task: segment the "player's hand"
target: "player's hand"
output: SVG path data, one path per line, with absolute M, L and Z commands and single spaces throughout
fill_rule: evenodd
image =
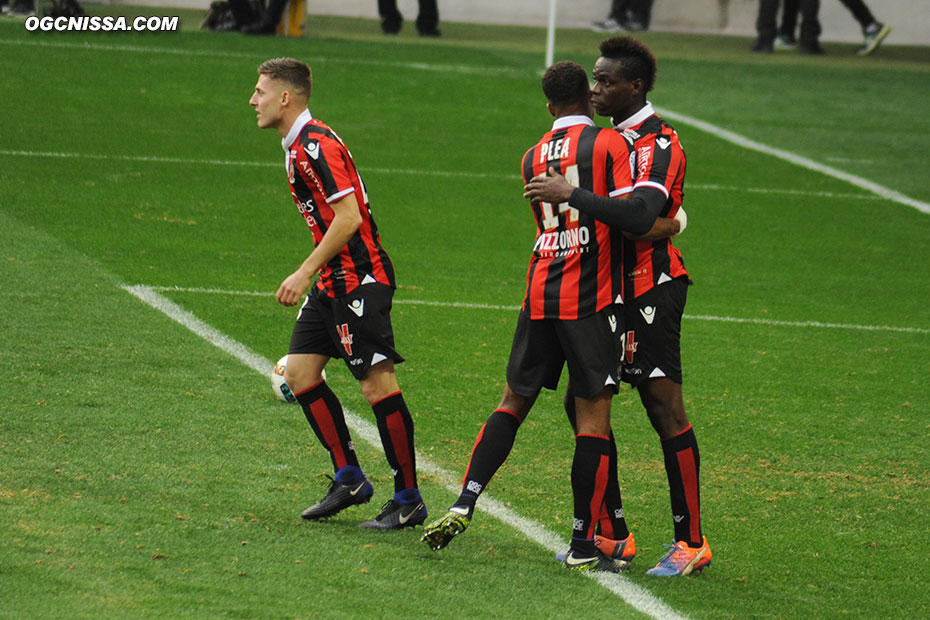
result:
M 296 271 L 285 279 L 281 284 L 276 294 L 276 298 L 279 303 L 285 306 L 296 306 L 301 300 L 309 285 L 312 278 L 311 276 L 307 276 L 300 271 Z
M 575 187 L 568 182 L 555 168 L 550 167 L 548 175 L 539 175 L 535 176 L 525 185 L 523 197 L 538 202 L 547 202 L 555 204 L 559 204 L 568 201 Z

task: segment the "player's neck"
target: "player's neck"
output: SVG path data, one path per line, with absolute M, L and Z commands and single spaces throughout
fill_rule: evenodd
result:
M 645 108 L 648 102 L 645 100 L 634 103 L 627 108 L 611 116 L 611 121 L 614 126 L 617 126 L 636 115 Z
M 277 124 L 276 129 L 282 139 L 286 137 L 296 121 L 306 107 L 300 109 L 288 107 L 290 108 L 285 109 L 278 124 Z

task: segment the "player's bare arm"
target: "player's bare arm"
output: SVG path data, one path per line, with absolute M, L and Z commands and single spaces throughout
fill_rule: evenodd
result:
M 299 268 L 282 282 L 276 294 L 277 301 L 286 306 L 294 306 L 299 303 L 316 273 L 344 247 L 359 228 L 362 220 L 355 194 L 350 194 L 331 205 L 334 212 L 334 217 L 322 240 Z

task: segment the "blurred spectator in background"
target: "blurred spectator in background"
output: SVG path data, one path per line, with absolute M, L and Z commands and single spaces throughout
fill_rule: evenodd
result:
M 230 0 L 229 4 L 244 34 L 259 35 L 266 35 L 275 34 L 278 25 L 289 0 L 269 0 L 263 10 L 260 3 L 257 5 L 249 0 Z
M 797 47 L 796 29 L 797 25 L 800 6 L 800 0 L 783 0 L 782 5 L 781 24 L 779 27 L 774 43 L 775 49 L 792 49 Z
M 869 9 L 862 0 L 840 0 L 841 3 L 847 7 L 859 23 L 862 29 L 864 37 L 864 42 L 857 50 L 857 54 L 862 55 L 867 55 L 873 52 L 890 32 L 890 27 L 881 23 L 876 21 Z
M 793 8 L 794 14 L 793 22 L 790 17 L 788 23 L 791 28 L 791 37 L 787 41 L 794 41 L 793 30 L 797 20 L 796 16 L 799 11 L 801 16 L 800 41 L 800 52 L 807 54 L 823 54 L 824 52 L 819 43 L 820 25 L 818 20 L 819 0 L 785 0 L 783 11 L 783 22 L 781 32 L 776 27 L 776 18 L 778 10 L 779 0 L 760 0 L 759 12 L 756 23 L 757 39 L 751 49 L 755 52 L 764 53 L 770 53 L 774 51 L 776 34 L 784 35 L 785 29 L 785 18 L 789 9 Z
M 634 31 L 641 31 L 648 30 L 653 0 L 612 0 L 610 13 L 605 20 L 592 23 L 592 29 L 599 32 Z
M 206 30 L 221 31 L 241 31 L 247 34 L 273 34 L 276 30 L 277 26 L 288 0 L 270 0 L 268 8 L 265 8 L 263 0 L 214 0 L 211 4 L 201 23 L 201 28 Z
M 430 36 L 437 37 L 442 35 L 438 27 L 438 15 L 437 0 L 418 0 L 419 8 L 416 26 L 420 36 Z M 403 18 L 397 7 L 397 0 L 378 0 L 378 9 L 381 20 L 382 31 L 386 34 L 397 34 L 402 26 Z
M 27 17 L 36 15 L 36 5 L 34 0 L 7 0 L 0 3 L 0 7 L 2 7 L 2 14 L 18 17 Z M 62 16 L 69 16 L 65 15 L 52 14 L 54 7 L 52 11 L 47 11 L 46 14 L 53 17 Z M 83 15 L 83 12 L 74 14 L 74 16 Z
M 797 42 L 794 35 L 798 12 L 802 13 L 801 38 L 801 53 L 818 54 L 824 53 L 818 42 L 821 29 L 816 17 L 819 10 L 819 0 L 783 0 L 781 27 L 775 29 L 778 0 L 761 0 L 757 22 L 758 39 L 752 49 L 758 52 L 771 52 L 775 48 L 790 48 L 795 46 Z M 876 20 L 863 0 L 839 0 L 852 14 L 861 26 L 865 42 L 856 49 L 858 55 L 867 55 L 873 52 L 890 32 L 890 27 Z M 804 27 L 809 20 L 809 26 Z

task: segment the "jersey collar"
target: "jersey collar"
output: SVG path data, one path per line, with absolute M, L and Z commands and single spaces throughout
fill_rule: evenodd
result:
M 655 111 L 650 101 L 647 101 L 645 106 L 637 112 L 619 124 L 615 125 L 616 129 L 623 130 L 638 126 L 651 116 L 655 115 Z
M 589 117 L 584 115 L 569 115 L 556 119 L 553 124 L 552 131 L 572 126 L 584 124 L 585 125 L 595 125 L 594 121 Z
M 282 140 L 282 148 L 287 152 L 295 141 L 304 125 L 313 119 L 309 109 L 305 109 L 295 120 L 288 133 Z

